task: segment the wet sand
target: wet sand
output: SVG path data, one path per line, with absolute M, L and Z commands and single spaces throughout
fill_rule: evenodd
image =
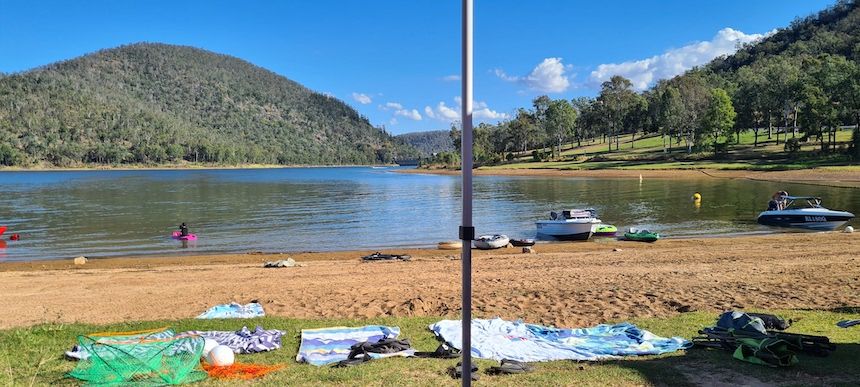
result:
M 692 310 L 720 311 L 732 308 L 788 309 L 795 308 L 825 309 L 860 305 L 860 234 L 800 234 L 665 240 L 653 244 L 613 241 L 538 244 L 536 254 L 522 254 L 518 248 L 476 252 L 473 264 L 474 308 L 475 316 L 519 319 L 563 326 L 579 326 L 633 317 L 668 316 Z M 456 316 L 460 305 L 459 251 L 426 250 L 397 250 L 414 256 L 409 262 L 360 262 L 365 251 L 290 254 L 305 267 L 268 269 L 260 267 L 263 261 L 284 259 L 287 255 L 251 254 L 97 259 L 77 267 L 69 260 L 26 263 L 0 263 L 0 328 L 71 322 L 106 323 L 135 320 L 192 318 L 216 303 L 260 301 L 268 314 L 295 318 L 402 316 Z
M 700 169 L 644 170 L 571 170 L 549 169 L 511 169 L 494 168 L 490 169 L 478 169 L 474 171 L 476 175 L 521 176 L 600 178 L 629 179 L 647 178 L 666 179 L 714 178 L 758 180 L 765 181 L 800 183 L 839 187 L 860 188 L 860 171 L 815 169 L 780 171 L 721 170 Z M 460 175 L 460 170 L 425 169 L 398 170 L 401 173 L 420 173 L 454 175 Z

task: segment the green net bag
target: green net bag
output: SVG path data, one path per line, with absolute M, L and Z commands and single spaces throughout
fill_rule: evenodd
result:
M 204 345 L 204 339 L 196 335 L 183 335 L 177 336 L 169 329 L 146 331 L 106 333 L 99 333 L 78 337 L 78 346 L 88 355 L 79 362 L 75 369 L 70 372 L 69 376 L 85 381 L 87 385 L 136 385 L 145 386 L 189 383 L 205 379 L 207 375 L 200 367 L 200 359 Z

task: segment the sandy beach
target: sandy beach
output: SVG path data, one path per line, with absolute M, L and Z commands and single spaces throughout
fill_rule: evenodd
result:
M 702 169 L 629 170 L 614 169 L 592 170 L 531 169 L 513 169 L 493 168 L 491 169 L 477 169 L 473 172 L 478 175 L 552 177 L 630 179 L 636 178 L 663 179 L 719 178 L 726 179 L 744 179 L 766 181 L 799 183 L 839 187 L 860 188 L 860 170 L 816 169 L 776 171 L 726 170 Z M 398 170 L 399 173 L 419 173 L 453 175 L 459 175 L 461 171 L 455 170 L 431 169 L 409 169 L 407 170 Z
M 823 309 L 860 306 L 860 235 L 835 233 L 799 234 L 666 240 L 653 244 L 613 241 L 538 244 L 536 254 L 522 254 L 518 248 L 476 252 L 474 260 L 474 308 L 476 316 L 498 316 L 564 326 L 578 326 L 633 317 L 668 316 L 692 310 L 720 311 L 731 308 L 770 309 L 812 308 Z M 362 262 L 359 258 L 365 251 L 290 254 L 305 267 L 269 269 L 261 268 L 264 261 L 287 258 L 283 255 L 260 254 L 96 259 L 77 267 L 70 260 L 21 263 L 0 263 L 0 302 L 5 308 L 0 317 L 0 328 L 71 322 L 106 323 L 133 320 L 192 318 L 216 303 L 260 301 L 268 314 L 297 318 L 401 316 L 456 316 L 460 303 L 459 251 L 425 250 L 400 250 L 413 256 L 410 262 Z

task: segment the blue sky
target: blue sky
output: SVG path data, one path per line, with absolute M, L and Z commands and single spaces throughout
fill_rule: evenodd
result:
M 0 72 L 16 72 L 101 49 L 141 41 L 189 45 L 239 57 L 299 82 L 312 89 L 338 97 L 393 133 L 448 128 L 459 107 L 458 96 L 460 2 L 456 0 L 376 1 L 318 0 L 296 1 L 26 1 L 0 0 Z M 736 43 L 749 41 L 831 4 L 832 0 L 617 1 L 475 0 L 475 91 L 477 119 L 492 122 L 506 117 L 538 95 L 547 94 L 556 99 L 595 94 L 599 82 L 617 73 L 631 78 L 639 89 L 732 50 Z

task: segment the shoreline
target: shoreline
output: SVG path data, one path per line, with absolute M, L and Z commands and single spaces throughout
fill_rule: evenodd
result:
M 299 164 L 295 165 L 265 164 L 221 165 L 187 164 L 153 166 L 143 165 L 111 166 L 107 165 L 72 167 L 12 167 L 4 166 L 0 167 L 0 173 L 5 172 L 75 172 L 98 171 L 170 171 L 174 170 L 178 171 L 191 170 L 239 170 L 246 169 L 250 170 L 263 169 L 283 169 L 316 168 L 337 168 L 376 167 L 397 167 L 397 164 L 380 164 L 312 165 Z
M 558 326 L 585 326 L 613 319 L 674 316 L 692 310 L 721 311 L 728 309 L 829 309 L 860 304 L 860 262 L 853 252 L 860 251 L 860 238 L 855 234 L 833 233 L 789 234 L 722 238 L 667 239 L 652 244 L 611 240 L 606 242 L 569 242 L 538 244 L 533 254 L 523 254 L 518 247 L 474 252 L 473 303 L 476 317 L 524 318 Z M 110 323 L 126 321 L 192 318 L 217 303 L 260 301 L 268 315 L 295 318 L 358 318 L 422 316 L 453 316 L 459 311 L 460 265 L 458 250 L 407 249 L 382 251 L 413 255 L 410 261 L 362 262 L 360 257 L 373 251 L 358 251 L 285 254 L 247 254 L 93 259 L 78 267 L 71 260 L 0 264 L 0 302 L 8 308 L 0 317 L 0 329 L 47 323 Z M 261 263 L 289 257 L 305 266 L 292 268 L 263 268 Z
M 549 177 L 584 178 L 626 179 L 635 178 L 670 179 L 707 179 L 711 178 L 726 179 L 741 179 L 815 185 L 848 188 L 860 188 L 860 171 L 848 171 L 817 169 L 777 171 L 727 170 L 705 169 L 683 169 L 629 170 L 613 169 L 589 170 L 535 169 L 506 169 L 502 168 L 480 169 L 473 170 L 475 175 L 494 176 Z M 460 175 L 460 170 L 419 169 L 396 170 L 395 173 L 450 175 Z

